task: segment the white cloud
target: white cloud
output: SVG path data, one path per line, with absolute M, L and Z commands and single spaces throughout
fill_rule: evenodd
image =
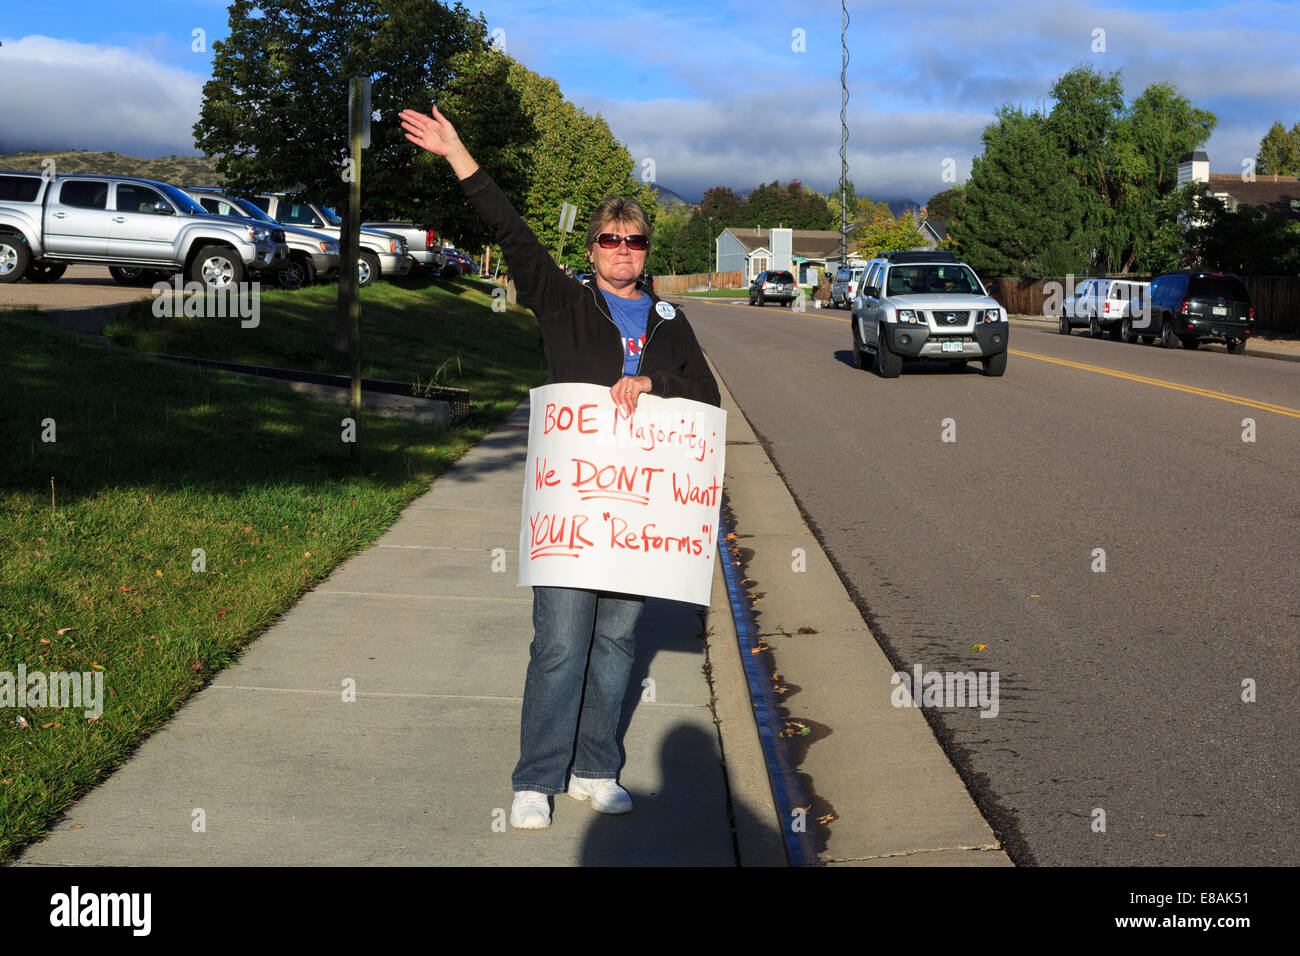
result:
M 29 150 L 109 150 L 140 156 L 195 153 L 192 128 L 197 120 L 204 77 L 159 62 L 150 53 L 34 35 L 15 40 L 4 39 L 0 52 L 0 89 L 11 90 L 0 118 L 0 152 L 8 153 Z

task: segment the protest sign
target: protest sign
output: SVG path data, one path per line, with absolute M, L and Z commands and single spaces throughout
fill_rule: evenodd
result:
M 642 393 L 630 418 L 616 408 L 607 387 L 578 383 L 559 383 L 532 390 L 520 540 L 519 585 L 563 586 L 645 595 L 708 605 L 717 553 L 717 534 L 725 456 L 725 411 L 684 398 L 667 399 Z

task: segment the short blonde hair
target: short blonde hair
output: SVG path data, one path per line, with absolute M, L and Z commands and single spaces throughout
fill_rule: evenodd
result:
M 648 243 L 652 238 L 652 226 L 643 207 L 637 200 L 611 195 L 602 200 L 592 213 L 587 232 L 587 246 L 588 252 L 594 246 L 597 236 L 606 231 L 609 225 L 620 221 L 631 222 L 640 233 L 645 235 Z

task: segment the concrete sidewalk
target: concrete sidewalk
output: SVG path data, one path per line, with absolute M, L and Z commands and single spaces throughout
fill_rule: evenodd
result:
M 629 816 L 607 817 L 565 795 L 555 796 L 552 828 L 522 832 L 509 827 L 510 775 L 517 756 L 521 699 L 532 633 L 531 590 L 516 588 L 516 559 L 528 411 L 526 403 L 416 500 L 376 545 L 346 562 L 254 642 L 240 660 L 192 698 L 118 770 L 65 813 L 45 839 L 29 847 L 14 865 L 521 865 L 640 864 L 738 865 L 731 815 L 736 817 L 745 864 L 786 864 L 720 574 L 715 581 L 712 636 L 706 645 L 704 615 L 694 606 L 651 599 L 638 630 L 638 655 L 624 706 L 626 764 L 621 779 L 636 805 Z M 714 711 L 725 714 L 726 773 Z M 507 571 L 493 571 L 495 548 L 503 549 Z M 345 681 L 355 681 L 356 701 L 342 700 Z M 642 700 L 646 679 L 654 680 L 654 701 Z M 728 780 L 738 797 L 730 807 Z

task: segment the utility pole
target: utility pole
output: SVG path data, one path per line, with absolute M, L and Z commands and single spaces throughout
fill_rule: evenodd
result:
M 351 401 L 350 413 L 354 431 L 349 455 L 353 464 L 360 466 L 360 311 L 358 281 L 361 151 L 370 144 L 370 103 L 371 81 L 369 77 L 352 77 L 349 81 L 349 103 L 348 118 L 349 158 L 343 177 L 349 186 L 345 203 L 340 245 L 341 262 L 337 306 L 339 327 L 350 327 Z
M 847 220 L 847 141 L 848 137 L 847 120 L 847 104 L 848 100 L 847 79 L 847 68 L 849 57 L 847 46 L 847 29 L 849 21 L 847 10 L 847 0 L 842 0 L 842 31 L 841 114 L 840 112 L 842 132 L 840 153 L 841 161 L 840 195 L 841 201 L 841 224 L 840 267 L 846 266 L 848 261 L 847 248 L 848 225 Z
M 712 227 L 712 216 L 708 216 L 708 245 L 706 249 L 706 255 L 708 274 L 708 293 L 713 291 L 712 277 L 713 269 L 713 250 Z

